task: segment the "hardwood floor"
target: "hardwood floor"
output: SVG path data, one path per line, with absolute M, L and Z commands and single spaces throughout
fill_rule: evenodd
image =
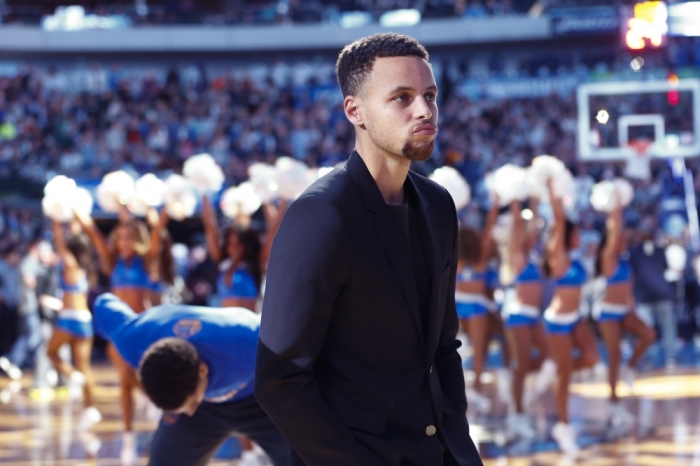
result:
M 491 377 L 486 386 L 494 402 L 493 412 L 487 416 L 477 416 L 470 411 L 468 415 L 474 439 L 478 442 L 486 466 L 560 466 L 579 465 L 602 466 L 700 466 L 700 370 L 680 369 L 669 372 L 657 371 L 641 374 L 631 393 L 623 384 L 619 390 L 626 407 L 636 416 L 632 429 L 617 430 L 610 427 L 608 420 L 608 389 L 604 381 L 595 379 L 579 380 L 572 384 L 571 416 L 578 433 L 582 451 L 575 459 L 560 454 L 549 433 L 555 420 L 551 397 L 547 396 L 529 404 L 528 410 L 534 417 L 538 435 L 534 441 L 525 442 L 509 438 L 504 423 L 506 405 L 498 400 L 497 377 Z M 105 365 L 96 368 L 98 384 L 95 401 L 104 418 L 87 434 L 79 434 L 75 428 L 82 408 L 80 400 L 71 399 L 66 389 L 44 392 L 30 390 L 30 377 L 15 383 L 0 377 L 0 464 L 19 466 L 51 465 L 60 466 L 80 466 L 84 465 L 117 466 L 121 442 L 121 424 L 118 403 L 117 375 L 112 367 Z M 156 420 L 149 420 L 144 412 L 138 412 L 135 425 L 141 465 L 145 465 L 151 434 L 156 424 Z M 237 442 L 230 441 L 218 452 L 214 465 L 232 465 L 238 450 Z

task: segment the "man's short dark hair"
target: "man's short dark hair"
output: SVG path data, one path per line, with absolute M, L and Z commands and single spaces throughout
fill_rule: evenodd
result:
M 418 41 L 411 37 L 394 33 L 379 33 L 358 40 L 344 47 L 340 53 L 336 65 L 336 71 L 338 82 L 344 97 L 351 95 L 358 95 L 371 72 L 374 62 L 378 58 L 401 57 L 413 56 L 429 60 L 429 55 L 427 51 Z
M 146 351 L 141 359 L 139 371 L 142 385 L 147 395 L 157 407 L 166 411 L 172 411 L 181 408 L 188 397 L 195 393 L 198 384 L 200 359 L 196 348 L 186 340 L 178 338 L 164 338 L 152 344 Z

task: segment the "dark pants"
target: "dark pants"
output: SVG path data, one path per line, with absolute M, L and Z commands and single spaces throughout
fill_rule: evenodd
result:
M 33 368 L 36 361 L 37 352 L 42 344 L 41 325 L 41 321 L 38 312 L 25 313 L 20 315 L 18 321 L 18 336 L 14 343 L 8 352 L 7 357 L 11 363 L 21 368 Z
M 242 400 L 225 403 L 203 403 L 192 417 L 181 415 L 173 422 L 165 415 L 153 439 L 150 466 L 195 466 L 206 465 L 226 438 L 233 434 L 245 435 L 260 446 L 268 455 L 275 466 L 285 466 L 289 457 L 290 447 L 286 440 L 257 402 L 253 396 Z

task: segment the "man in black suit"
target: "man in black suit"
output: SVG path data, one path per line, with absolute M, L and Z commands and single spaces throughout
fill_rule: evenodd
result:
M 291 465 L 318 466 L 397 466 L 482 465 L 479 455 L 469 435 L 462 364 L 458 352 L 458 321 L 454 302 L 458 243 L 456 210 L 449 194 L 440 186 L 408 170 L 412 161 L 423 161 L 431 156 L 437 132 L 437 89 L 426 51 L 415 39 L 395 34 L 379 34 L 356 41 L 343 49 L 336 64 L 339 83 L 344 96 L 344 111 L 356 130 L 356 149 L 346 164 L 319 180 L 289 207 L 273 245 L 269 264 L 256 371 L 256 398 L 292 445 Z

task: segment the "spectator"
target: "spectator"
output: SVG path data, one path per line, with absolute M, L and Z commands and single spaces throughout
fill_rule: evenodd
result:
M 3 278 L 3 293 L 6 305 L 15 309 L 19 316 L 18 337 L 5 357 L 0 358 L 0 366 L 13 380 L 22 377 L 21 369 L 34 366 L 38 350 L 42 341 L 41 334 L 38 298 L 36 291 L 38 277 L 43 274 L 43 267 L 39 259 L 39 241 L 35 240 L 30 246 L 28 255 L 22 260 L 21 252 L 16 245 L 12 245 L 7 253 L 5 261 L 1 263 L 0 273 Z
M 647 239 L 640 244 L 633 248 L 630 254 L 630 263 L 632 268 L 634 280 L 634 294 L 639 316 L 646 324 L 653 327 L 656 321 L 660 325 L 666 367 L 673 367 L 676 361 L 675 357 L 677 334 L 677 326 L 674 300 L 676 296 L 674 286 L 666 280 L 664 274 L 667 268 L 666 259 L 664 249 L 651 239 Z

